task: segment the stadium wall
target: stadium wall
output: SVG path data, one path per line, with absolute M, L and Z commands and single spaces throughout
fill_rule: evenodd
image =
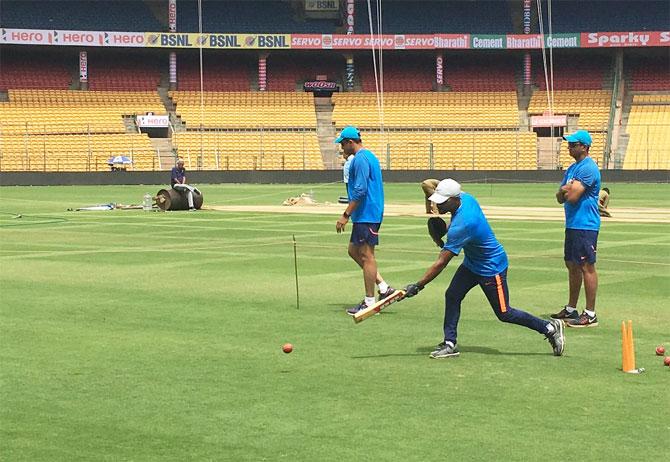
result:
M 0 177 L 0 186 L 45 186 L 68 185 L 157 185 L 169 183 L 169 172 L 101 172 L 93 173 L 75 172 L 55 173 L 33 172 L 1 172 Z M 384 181 L 393 183 L 420 182 L 427 178 L 442 178 L 453 177 L 462 182 L 501 183 L 559 183 L 563 176 L 564 170 L 517 171 L 490 171 L 484 170 L 468 171 L 414 170 L 412 171 L 384 171 Z M 341 170 L 323 170 L 321 171 L 188 171 L 188 177 L 191 184 L 214 184 L 237 183 L 264 184 L 296 184 L 333 183 L 342 181 Z M 670 183 L 670 170 L 602 170 L 603 183 Z

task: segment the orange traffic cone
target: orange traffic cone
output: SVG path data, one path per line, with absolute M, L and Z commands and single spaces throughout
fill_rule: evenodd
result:
M 628 373 L 637 374 L 643 372 L 643 368 L 636 369 L 635 364 L 635 358 L 633 334 L 632 321 L 628 319 L 627 323 L 622 321 L 622 371 Z

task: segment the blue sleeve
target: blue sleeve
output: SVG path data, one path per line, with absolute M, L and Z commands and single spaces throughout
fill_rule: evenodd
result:
M 354 170 L 355 181 L 352 190 L 351 201 L 359 201 L 366 197 L 368 184 L 367 183 L 367 179 L 370 174 L 370 166 L 368 161 L 363 157 L 356 159 L 355 157 L 350 168 Z
M 178 177 L 177 172 L 175 168 L 172 168 L 171 171 L 171 179 L 174 180 L 178 179 Z
M 568 179 L 570 172 L 570 168 L 568 168 L 565 173 L 564 175 L 561 183 L 560 186 L 563 186 L 567 184 Z
M 450 224 L 447 234 L 447 240 L 443 248 L 445 250 L 449 250 L 457 256 L 466 244 L 467 244 L 471 237 L 467 232 L 467 230 L 463 224 L 459 222 Z
M 578 172 L 575 172 L 574 179 L 579 181 L 586 187 L 584 188 L 589 188 L 593 186 L 596 180 L 596 172 L 593 170 L 598 168 L 592 163 L 579 170 Z

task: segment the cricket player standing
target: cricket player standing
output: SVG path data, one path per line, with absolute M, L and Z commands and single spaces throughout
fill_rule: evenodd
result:
M 597 243 L 601 221 L 598 206 L 598 201 L 601 184 L 601 175 L 596 163 L 589 155 L 592 138 L 588 131 L 579 130 L 562 138 L 568 142 L 569 154 L 575 161 L 566 171 L 560 187 L 556 194 L 557 202 L 564 205 L 565 219 L 564 260 L 569 276 L 569 295 L 568 304 L 558 313 L 551 315 L 552 318 L 564 320 L 569 327 L 579 328 L 596 327 L 598 323 L 595 308 L 598 278 L 595 266 L 596 261 Z M 585 309 L 580 316 L 576 307 L 583 282 L 586 299 Z
M 354 316 L 358 311 L 375 304 L 375 282 L 379 288 L 379 296 L 381 300 L 396 291 L 386 283 L 378 272 L 374 251 L 378 241 L 379 231 L 383 217 L 384 203 L 384 195 L 381 169 L 378 160 L 374 154 L 363 146 L 360 133 L 356 127 L 350 126 L 344 128 L 334 142 L 340 144 L 345 156 L 351 160 L 347 188 L 349 203 L 346 209 L 336 223 L 336 232 L 341 234 L 350 218 L 353 225 L 348 251 L 349 256 L 361 267 L 363 271 L 365 290 L 365 298 L 361 303 L 347 310 L 348 314 Z

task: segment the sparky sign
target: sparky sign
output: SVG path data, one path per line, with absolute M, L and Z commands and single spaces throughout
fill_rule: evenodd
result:
M 661 46 L 667 46 L 670 36 L 670 32 L 666 31 L 662 32 L 603 32 L 581 33 L 581 46 L 585 48 L 604 47 L 638 47 Z

